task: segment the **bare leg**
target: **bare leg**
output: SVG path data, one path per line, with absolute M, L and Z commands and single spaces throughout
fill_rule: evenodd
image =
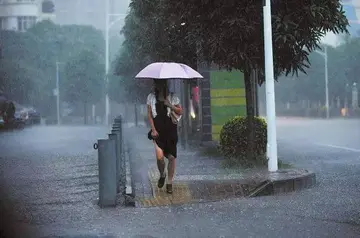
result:
M 155 150 L 157 162 L 157 166 L 161 177 L 165 177 L 165 172 L 164 174 L 165 166 L 164 155 L 162 149 L 158 147 L 158 146 L 154 140 L 154 142 Z
M 174 156 L 170 155 L 169 154 L 168 162 L 169 160 L 168 167 L 168 184 L 172 184 L 175 173 L 176 162 L 176 158 Z

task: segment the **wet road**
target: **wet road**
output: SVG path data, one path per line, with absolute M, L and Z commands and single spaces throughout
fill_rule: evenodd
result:
M 359 187 L 360 175 L 360 120 L 334 120 L 328 121 L 296 119 L 278 119 L 279 155 L 285 162 L 290 162 L 299 167 L 309 168 L 316 171 L 319 185 L 314 188 L 300 192 L 281 196 L 250 199 L 239 199 L 210 203 L 195 204 L 172 207 L 150 208 L 121 208 L 100 210 L 93 204 L 97 196 L 96 159 L 97 152 L 91 148 L 96 139 L 106 137 L 107 129 L 95 127 L 36 127 L 16 132 L 0 134 L 0 167 L 2 184 L 6 184 L 7 192 L 1 199 L 13 198 L 17 209 L 15 220 L 17 227 L 15 231 L 19 234 L 26 231 L 34 237 L 53 237 L 61 235 L 65 237 L 76 237 L 75 235 L 89 235 L 81 237 L 265 237 L 360 237 L 360 191 Z

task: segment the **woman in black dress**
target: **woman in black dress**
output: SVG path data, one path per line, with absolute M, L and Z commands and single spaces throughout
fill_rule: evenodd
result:
M 169 93 L 167 82 L 166 80 L 154 80 L 155 88 L 154 92 L 150 93 L 147 98 L 148 118 L 151 129 L 148 134 L 148 138 L 154 142 L 158 168 L 160 173 L 160 177 L 158 181 L 158 187 L 161 188 L 164 186 L 166 176 L 165 171 L 165 164 L 164 157 L 168 158 L 168 182 L 166 185 L 166 190 L 170 195 L 172 192 L 172 184 L 175 171 L 175 167 L 177 155 L 177 144 L 178 140 L 177 127 L 177 118 L 182 114 L 182 110 L 179 98 L 174 95 Z

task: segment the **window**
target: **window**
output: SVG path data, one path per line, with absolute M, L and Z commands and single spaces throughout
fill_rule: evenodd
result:
M 8 18 L 6 17 L 0 17 L 0 29 L 2 30 L 6 30 L 7 28 L 7 24 Z
M 54 7 L 55 7 L 53 2 L 49 0 L 44 0 L 42 3 L 42 12 L 45 13 L 54 13 Z
M 36 17 L 28 16 L 22 16 L 17 18 L 18 24 L 18 30 L 21 31 L 25 31 L 31 27 L 36 23 Z

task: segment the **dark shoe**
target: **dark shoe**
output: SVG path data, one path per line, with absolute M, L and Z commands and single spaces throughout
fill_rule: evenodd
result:
M 168 194 L 172 194 L 173 192 L 172 188 L 172 184 L 166 184 L 166 191 Z
M 164 177 L 160 177 L 158 181 L 158 188 L 162 188 L 163 187 L 165 183 L 166 175 Z

